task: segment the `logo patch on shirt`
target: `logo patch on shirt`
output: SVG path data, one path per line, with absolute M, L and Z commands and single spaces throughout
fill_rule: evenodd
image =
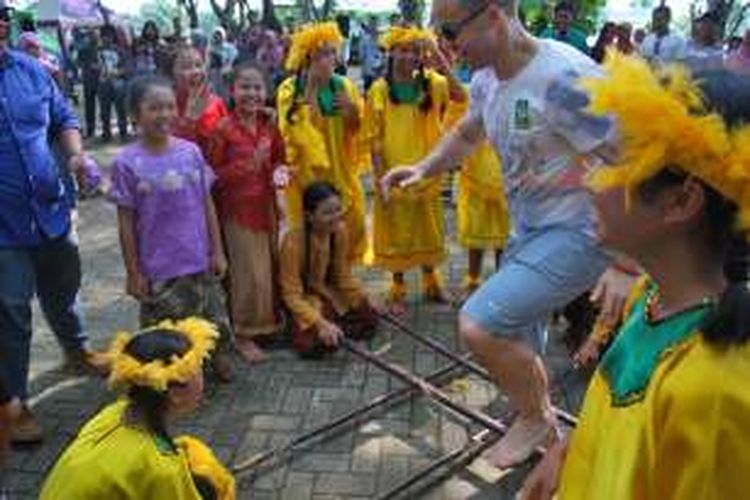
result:
M 514 120 L 515 129 L 526 130 L 530 129 L 532 125 L 531 120 L 531 116 L 529 102 L 527 99 L 519 99 L 515 101 Z

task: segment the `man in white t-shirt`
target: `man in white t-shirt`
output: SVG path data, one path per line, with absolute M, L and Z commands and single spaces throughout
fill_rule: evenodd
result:
M 640 46 L 640 52 L 642 56 L 650 62 L 661 64 L 683 60 L 686 56 L 687 50 L 687 43 L 683 38 L 676 34 L 670 32 L 671 14 L 671 9 L 663 3 L 652 10 L 652 33 L 648 34 Z
M 694 72 L 718 70 L 724 68 L 724 51 L 718 35 L 719 29 L 713 13 L 707 12 L 695 20 L 693 24 L 693 37 L 687 47 L 684 63 L 688 67 Z
M 597 242 L 593 202 L 581 181 L 588 169 L 605 153 L 615 128 L 609 120 L 584 114 L 589 98 L 574 85 L 577 77 L 599 74 L 598 65 L 575 49 L 557 41 L 536 39 L 525 31 L 517 15 L 517 0 L 434 0 L 433 18 L 440 31 L 476 70 L 471 83 L 471 110 L 428 156 L 416 165 L 396 168 L 381 180 L 381 191 L 386 200 L 390 189 L 403 187 L 461 164 L 476 146 L 488 138 L 503 158 L 504 182 L 515 232 L 500 269 L 462 306 L 459 330 L 468 347 L 508 396 L 520 415 L 503 438 L 487 456 L 490 461 L 502 469 L 524 460 L 557 429 L 549 396 L 546 370 L 541 359 L 546 339 L 546 324 L 551 314 L 594 286 L 603 291 L 605 313 L 617 318 L 633 278 L 609 266 L 611 260 Z

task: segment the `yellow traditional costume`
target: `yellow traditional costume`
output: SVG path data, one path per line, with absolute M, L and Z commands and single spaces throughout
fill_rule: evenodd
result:
M 357 108 L 361 119 L 364 111 L 364 104 L 355 84 L 348 79 L 337 75 L 333 76 L 328 87 L 319 90 L 318 106 L 311 106 L 304 98 L 305 85 L 302 72 L 307 67 L 309 59 L 316 51 L 329 46 L 339 48 L 343 40 L 335 23 L 321 23 L 304 27 L 292 35 L 292 44 L 286 64 L 288 70 L 297 72 L 296 76 L 290 77 L 281 84 L 277 92 L 277 104 L 280 129 L 285 143 L 287 160 L 294 173 L 291 184 L 286 191 L 287 215 L 291 229 L 298 229 L 302 221 L 302 192 L 312 181 L 328 181 L 341 192 L 349 235 L 351 259 L 360 259 L 366 248 L 365 213 L 365 198 L 360 176 L 369 166 L 369 157 L 363 143 L 362 126 L 357 130 L 347 130 L 344 118 L 332 105 L 335 94 L 343 91 Z
M 433 149 L 445 131 L 444 124 L 449 103 L 449 85 L 447 79 L 434 71 L 428 70 L 423 75 L 429 90 L 430 108 L 421 109 L 421 101 L 427 97 L 419 80 L 406 84 L 390 83 L 384 78 L 377 80 L 368 92 L 366 119 L 376 181 L 394 167 L 418 163 Z M 435 268 L 445 257 L 444 240 L 444 217 L 441 196 L 443 176 L 436 176 L 403 190 L 399 189 L 392 193 L 387 204 L 377 195 L 374 202 L 374 263 L 396 274 L 417 266 Z M 387 52 L 398 46 L 409 44 L 434 44 L 433 37 L 428 31 L 412 28 L 392 27 L 380 43 Z M 400 102 L 393 102 L 392 96 L 398 94 Z M 406 293 L 392 291 L 392 296 Z
M 750 490 L 750 424 L 750 343 L 722 346 L 705 340 L 699 328 L 716 306 L 711 300 L 662 320 L 650 319 L 650 302 L 658 297 L 658 286 L 646 280 L 636 286 L 626 311 L 626 320 L 592 379 L 584 401 L 579 424 L 571 438 L 561 475 L 558 496 L 564 499 L 627 499 L 650 500 L 701 498 L 718 500 L 745 498 Z M 698 89 L 683 70 L 673 69 L 655 75 L 643 61 L 617 56 L 607 62 L 607 77 L 583 82 L 591 96 L 591 111 L 596 114 L 612 114 L 617 120 L 622 141 L 622 153 L 617 165 L 596 172 L 590 183 L 596 188 L 625 186 L 629 191 L 670 164 L 702 181 L 738 205 L 742 227 L 750 226 L 750 127 L 729 131 L 720 116 L 705 111 Z
M 40 496 L 41 500 L 85 500 L 89 499 L 126 500 L 160 499 L 181 500 L 202 500 L 195 483 L 195 477 L 208 482 L 220 500 L 232 500 L 236 497 L 234 479 L 205 444 L 195 438 L 183 435 L 170 442 L 142 427 L 129 423 L 127 417 L 128 399 L 120 399 L 100 412 L 82 428 L 75 440 L 64 452 L 45 481 Z M 113 367 L 110 382 L 113 388 L 126 389 L 132 385 L 148 386 L 158 391 L 165 390 L 169 383 L 185 381 L 197 372 L 218 338 L 218 332 L 214 326 L 203 320 L 193 318 L 174 323 L 166 321 L 153 328 L 171 330 L 182 333 L 191 343 L 191 348 L 186 354 L 167 365 L 160 361 L 142 363 L 127 354 L 124 349 L 131 337 L 126 334 L 119 334 L 112 347 Z
M 484 140 L 463 164 L 457 178 L 457 224 L 458 242 L 466 249 L 497 250 L 505 247 L 510 231 L 510 222 L 506 197 L 502 180 L 502 165 L 499 157 L 489 141 Z M 452 102 L 449 108 L 448 124 L 452 126 L 459 122 L 466 112 L 469 104 Z M 480 283 L 467 283 L 474 286 Z

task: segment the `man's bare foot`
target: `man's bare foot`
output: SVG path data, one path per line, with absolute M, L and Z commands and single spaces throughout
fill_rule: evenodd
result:
M 525 461 L 529 458 L 537 447 L 548 443 L 549 439 L 554 435 L 555 426 L 554 422 L 543 418 L 537 419 L 531 419 L 518 417 L 503 438 L 489 450 L 485 455 L 486 460 L 499 469 L 507 469 Z
M 253 340 L 247 339 L 237 339 L 236 344 L 237 349 L 244 360 L 250 364 L 258 364 L 266 359 L 266 354 Z

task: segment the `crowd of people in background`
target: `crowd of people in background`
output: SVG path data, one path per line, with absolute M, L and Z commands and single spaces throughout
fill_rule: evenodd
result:
M 227 78 L 235 61 L 250 59 L 257 61 L 271 76 L 272 83 L 277 86 L 285 76 L 283 64 L 295 26 L 291 21 L 280 31 L 267 28 L 256 21 L 236 36 L 219 26 L 208 36 L 200 28 L 184 31 L 180 18 L 174 18 L 170 35 L 163 35 L 155 21 L 147 21 L 138 34 L 130 35 L 122 28 L 109 25 L 98 28 L 75 28 L 69 50 L 73 62 L 69 72 L 44 52 L 32 22 L 18 40 L 18 48 L 38 58 L 61 84 L 71 81 L 81 83 L 85 114 L 85 137 L 100 136 L 105 142 L 112 139 L 110 120 L 114 112 L 121 139 L 127 139 L 127 122 L 124 104 L 126 97 L 126 81 L 134 77 L 152 74 L 170 75 L 170 62 L 179 44 L 189 43 L 206 58 L 211 84 L 218 95 L 227 98 Z M 719 18 L 709 11 L 693 20 L 690 36 L 687 40 L 673 30 L 671 9 L 666 4 L 655 7 L 649 27 L 636 27 L 627 22 L 606 21 L 591 44 L 589 35 L 576 23 L 576 12 L 573 3 L 562 1 L 555 5 L 551 21 L 537 36 L 567 43 L 599 62 L 603 61 L 608 50 L 614 49 L 624 54 L 638 53 L 650 61 L 662 63 L 681 61 L 696 70 L 724 67 L 744 73 L 750 72 L 750 30 L 742 35 L 722 39 Z M 360 65 L 365 89 L 385 70 L 383 52 L 378 40 L 384 29 L 379 17 L 372 15 L 361 21 L 347 20 L 339 24 L 345 39 L 339 60 L 338 73 L 345 73 L 348 64 Z M 389 26 L 404 23 L 397 13 L 389 17 Z

